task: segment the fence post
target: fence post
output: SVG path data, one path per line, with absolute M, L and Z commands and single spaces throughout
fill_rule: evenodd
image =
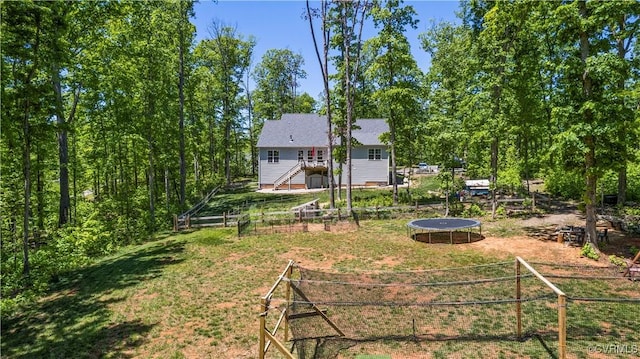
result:
M 338 221 L 342 220 L 341 219 L 340 210 L 340 208 L 337 209 L 338 217 Z
M 259 343 L 259 354 L 258 359 L 265 359 L 265 352 L 264 350 L 265 346 L 265 342 L 266 318 L 268 307 L 267 309 L 266 299 L 262 297 L 261 302 L 261 309 L 264 311 L 260 315 L 260 320 Z
M 567 308 L 566 299 L 566 295 L 560 293 L 558 296 L 558 333 L 559 337 L 558 338 L 559 342 L 558 349 L 558 359 L 566 359 L 566 345 L 567 347 L 566 338 L 566 306 Z
M 379 212 L 379 207 L 377 204 L 375 208 L 376 214 L 376 219 L 380 220 L 378 219 L 380 219 Z
M 536 196 L 534 191 L 532 194 L 532 211 L 535 211 L 536 207 Z
M 173 231 L 176 232 L 178 231 L 178 218 L 176 214 L 174 214 L 173 217 Z
M 227 225 L 227 212 L 223 212 L 223 227 L 225 227 L 226 229 Z
M 191 218 L 189 214 L 186 218 L 186 224 L 188 229 L 191 229 Z
M 291 284 L 290 280 L 292 276 L 293 268 L 292 264 L 290 261 L 288 268 L 286 276 L 287 279 L 286 284 L 286 294 L 285 298 L 286 302 L 286 308 L 285 310 L 289 311 L 289 307 L 291 300 Z M 288 316 L 288 312 L 285 317 L 284 326 L 284 342 L 288 342 L 289 327 Z
M 517 338 L 521 340 L 522 334 L 522 321 L 521 298 L 521 272 L 520 263 L 517 257 L 515 263 L 516 285 L 516 304 L 517 334 Z

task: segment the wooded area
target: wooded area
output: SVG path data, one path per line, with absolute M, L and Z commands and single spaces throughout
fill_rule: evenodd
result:
M 216 186 L 256 175 L 256 141 L 263 122 L 293 112 L 326 114 L 333 130 L 328 135 L 335 147 L 330 155 L 341 163 L 335 171 L 350 172 L 351 129 L 358 124 L 356 118 L 387 118 L 391 132 L 383 138 L 389 145 L 393 170 L 423 161 L 449 169 L 464 160 L 469 178 L 492 178 L 492 189 L 525 190 L 523 180 L 543 178 L 548 192 L 584 202 L 587 219 L 587 237 L 595 241 L 595 210 L 599 194 L 617 193 L 618 204 L 640 200 L 640 75 L 638 37 L 640 3 L 632 0 L 611 2 L 463 1 L 460 8 L 461 24 L 435 23 L 420 38 L 423 50 L 432 55 L 429 70 L 424 73 L 410 53 L 405 31 L 430 17 L 398 1 L 324 1 L 307 3 L 306 20 L 310 25 L 309 41 L 316 42 L 317 59 L 306 59 L 288 49 L 271 49 L 260 60 L 252 57 L 256 39 L 214 21 L 206 38 L 196 43 L 192 1 L 121 1 L 67 2 L 6 1 L 0 4 L 2 13 L 1 204 L 2 298 L 15 298 L 31 290 L 43 290 L 58 274 L 85 264 L 122 246 L 140 241 L 172 225 L 172 215 L 184 211 Z M 320 66 L 326 80 L 324 98 L 316 99 L 298 88 L 308 66 Z M 376 37 L 363 38 L 361 27 L 375 27 Z M 346 183 L 346 208 L 351 209 L 350 183 Z M 394 201 L 400 200 L 394 185 Z

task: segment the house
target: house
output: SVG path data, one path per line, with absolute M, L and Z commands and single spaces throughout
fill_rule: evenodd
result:
M 259 155 L 258 174 L 259 189 L 304 189 L 328 187 L 328 140 L 327 135 L 328 129 L 326 117 L 316 114 L 284 114 L 280 120 L 269 120 L 265 122 L 257 143 Z M 385 120 L 381 119 L 359 119 L 355 122 L 358 128 L 352 131 L 352 135 L 359 144 L 352 149 L 352 186 L 374 186 L 387 185 L 389 176 L 389 157 L 386 145 L 379 140 L 381 134 L 389 130 Z M 344 171 L 342 183 L 346 183 L 346 171 Z M 334 176 L 334 180 L 338 183 L 338 178 Z M 334 168 L 338 167 L 334 161 Z

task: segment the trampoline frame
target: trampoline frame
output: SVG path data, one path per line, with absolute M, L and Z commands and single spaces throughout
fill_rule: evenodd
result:
M 407 235 L 417 241 L 417 234 L 422 233 L 428 233 L 429 244 L 432 244 L 431 233 L 445 232 L 448 231 L 450 239 L 450 244 L 453 244 L 453 232 L 462 229 L 467 229 L 467 235 L 468 243 L 471 243 L 471 232 L 472 228 L 479 227 L 479 235 L 482 236 L 482 226 L 480 221 L 475 219 L 449 217 L 445 218 L 421 218 L 415 219 L 407 223 Z M 442 226 L 425 227 L 415 224 L 420 221 L 437 222 Z M 447 225 L 447 221 L 463 221 L 468 223 L 465 225 Z

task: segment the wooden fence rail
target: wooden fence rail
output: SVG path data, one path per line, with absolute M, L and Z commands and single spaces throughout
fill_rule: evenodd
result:
M 246 220 L 248 216 L 247 214 L 228 214 L 226 212 L 219 216 L 210 216 L 194 217 L 187 215 L 184 219 L 174 214 L 173 225 L 173 230 L 178 231 L 184 229 L 207 227 L 228 227 L 237 226 L 239 222 Z

